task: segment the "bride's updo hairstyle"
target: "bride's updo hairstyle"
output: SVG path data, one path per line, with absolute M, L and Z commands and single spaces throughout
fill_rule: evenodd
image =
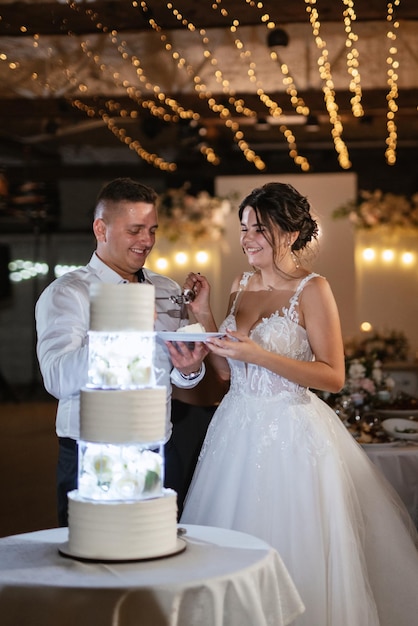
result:
M 284 232 L 300 232 L 292 247 L 292 251 L 303 250 L 310 241 L 318 236 L 318 225 L 310 212 L 311 208 L 307 198 L 303 196 L 290 184 L 271 182 L 253 190 L 239 205 L 239 217 L 241 221 L 244 209 L 249 206 L 253 208 L 256 213 L 258 222 L 267 228 L 270 236 L 268 240 L 271 245 L 275 246 L 274 226 L 278 227 Z

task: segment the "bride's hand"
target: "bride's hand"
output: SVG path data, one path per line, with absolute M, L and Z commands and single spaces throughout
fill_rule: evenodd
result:
M 198 273 L 190 272 L 187 276 L 183 285 L 183 292 L 187 289 L 192 290 L 195 295 L 193 301 L 187 303 L 188 308 L 192 311 L 195 316 L 205 312 L 209 309 L 210 285 L 206 277 Z
M 211 338 L 206 341 L 206 344 L 211 352 L 219 356 L 249 363 L 255 363 L 256 354 L 263 349 L 246 335 L 240 332 L 226 329 L 226 336 L 219 338 Z

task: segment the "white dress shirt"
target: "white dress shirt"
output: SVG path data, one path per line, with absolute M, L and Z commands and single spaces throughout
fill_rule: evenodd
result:
M 59 437 L 79 438 L 80 389 L 87 383 L 88 365 L 88 346 L 89 312 L 90 305 L 89 290 L 91 284 L 99 282 L 118 284 L 128 282 L 104 263 L 93 253 L 89 263 L 84 267 L 70 272 L 53 281 L 41 294 L 36 304 L 35 313 L 37 336 L 37 355 L 46 391 L 59 400 L 56 419 L 56 432 Z M 180 286 L 171 279 L 144 268 L 145 280 L 155 286 L 157 317 L 154 330 L 176 331 L 179 327 L 188 324 L 187 312 L 185 308 L 171 302 L 169 296 L 181 294 Z M 200 375 L 192 380 L 185 380 L 172 365 L 167 348 L 162 340 L 157 337 L 155 355 L 156 384 L 165 386 L 167 390 L 167 425 L 166 440 L 171 436 L 171 383 L 184 388 L 191 388 L 197 385 L 203 377 L 205 372 L 204 363 Z

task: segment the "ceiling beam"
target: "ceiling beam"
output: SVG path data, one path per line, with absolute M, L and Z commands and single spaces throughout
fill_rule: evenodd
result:
M 135 7 L 132 0 L 101 0 L 94 2 L 72 2 L 70 6 L 65 2 L 42 0 L 31 0 L 15 2 L 4 2 L 0 1 L 0 36 L 27 37 L 37 34 L 46 35 L 66 35 L 70 32 L 81 35 L 98 32 L 98 25 L 108 31 L 114 28 L 121 32 L 150 30 L 149 20 L 153 17 L 162 29 L 174 29 L 181 28 L 181 21 L 167 7 L 166 0 L 148 0 L 146 8 L 142 8 L 139 1 Z M 226 6 L 213 4 L 211 8 L 209 3 L 193 0 L 176 0 L 175 7 L 187 20 L 200 28 L 229 28 L 233 19 L 238 19 L 241 26 L 261 25 L 263 15 L 269 15 L 276 25 L 281 26 L 292 23 L 309 23 L 309 16 L 306 10 L 306 4 L 301 0 L 282 2 L 275 0 L 264 0 L 262 10 L 257 7 L 255 2 L 251 5 L 240 0 L 229 0 Z M 358 2 L 355 6 L 357 21 L 386 21 L 387 3 L 382 0 L 367 0 L 367 2 Z M 339 0 L 322 0 L 316 6 L 321 22 L 342 22 L 343 5 Z M 414 0 L 403 0 L 396 9 L 396 17 L 400 20 L 418 20 L 418 3 Z

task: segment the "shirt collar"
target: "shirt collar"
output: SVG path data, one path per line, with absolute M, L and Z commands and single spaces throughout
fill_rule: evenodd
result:
M 128 282 L 120 276 L 117 272 L 112 269 L 107 265 L 97 256 L 96 252 L 94 252 L 90 260 L 89 264 L 94 270 L 97 275 L 103 282 L 117 284 Z
M 120 276 L 117 272 L 112 269 L 98 257 L 98 255 L 94 251 L 88 265 L 93 268 L 96 274 L 103 282 L 117 284 L 128 282 Z M 145 280 L 144 283 L 156 284 L 156 287 L 164 287 L 168 279 L 148 270 L 143 267 L 143 272 Z

